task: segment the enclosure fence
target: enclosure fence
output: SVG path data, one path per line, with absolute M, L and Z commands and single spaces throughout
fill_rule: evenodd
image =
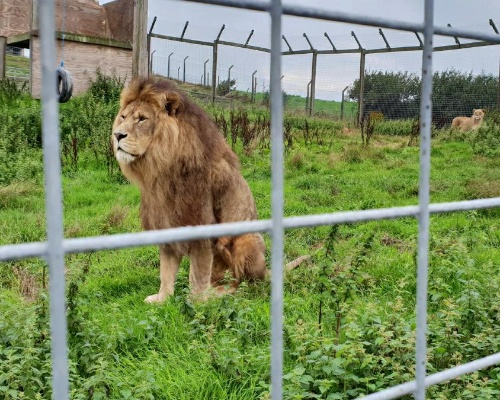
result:
M 372 112 L 381 112 L 387 119 L 417 119 L 419 114 L 420 61 L 422 57 L 423 42 L 418 32 L 385 31 L 381 28 L 354 28 L 349 35 L 319 35 L 282 36 L 282 89 L 285 95 L 285 111 L 288 107 L 286 99 L 298 95 L 306 98 L 303 107 L 306 114 L 313 115 L 317 113 L 359 123 Z M 266 93 L 270 83 L 269 66 L 270 48 L 261 45 L 254 28 L 249 32 L 238 31 L 224 24 L 218 31 L 192 37 L 188 20 L 183 25 L 181 34 L 180 25 L 169 28 L 180 31 L 178 36 L 155 33 L 156 15 L 148 34 L 150 46 L 150 72 L 177 80 L 210 88 L 212 102 L 227 101 L 231 77 L 239 94 L 246 92 L 252 103 L 256 102 L 256 92 Z M 455 115 L 470 115 L 473 108 L 493 109 L 500 106 L 498 56 L 500 49 L 489 41 L 468 40 L 457 37 L 436 36 L 433 43 L 434 59 L 434 78 L 437 83 L 434 93 L 434 110 L 433 121 L 439 128 L 449 124 Z M 445 84 L 452 78 L 457 86 L 461 80 L 473 85 L 477 91 L 464 90 L 457 98 L 450 96 Z M 341 101 L 340 109 L 331 103 L 329 108 L 315 106 L 316 98 Z M 489 23 L 478 25 L 477 30 L 499 33 L 494 20 L 490 18 Z M 209 97 L 194 90 L 193 95 Z M 267 104 L 267 96 L 263 96 L 264 104 Z
M 58 106 L 56 92 L 54 24 L 54 0 L 38 1 L 42 43 L 43 105 L 43 135 L 47 228 L 47 242 L 42 242 L 0 246 L 0 261 L 30 257 L 44 257 L 50 266 L 50 318 L 53 379 L 53 399 L 64 400 L 69 398 L 69 380 L 66 333 L 64 255 L 70 253 L 165 243 L 255 232 L 269 232 L 272 237 L 271 324 L 271 395 L 274 400 L 282 399 L 283 359 L 283 233 L 286 228 L 308 227 L 415 216 L 418 220 L 416 364 L 416 380 L 369 395 L 365 399 L 390 399 L 412 393 L 417 400 L 424 400 L 426 387 L 481 369 L 500 363 L 500 352 L 432 375 L 426 376 L 426 335 L 427 285 L 430 214 L 499 207 L 500 198 L 433 204 L 429 203 L 432 74 L 432 46 L 434 34 L 461 37 L 500 43 L 500 36 L 450 28 L 442 28 L 433 25 L 434 0 L 425 0 L 425 20 L 420 24 L 399 22 L 299 6 L 283 5 L 280 0 L 268 2 L 247 0 L 191 0 L 196 2 L 268 12 L 271 17 L 271 74 L 272 218 L 267 220 L 181 228 L 156 231 L 74 239 L 63 239 L 61 171 L 59 146 Z M 420 164 L 419 205 L 413 206 L 283 218 L 283 118 L 281 84 L 281 25 L 283 15 L 287 15 L 358 24 L 423 33 L 422 82 L 422 97 L 420 113 Z

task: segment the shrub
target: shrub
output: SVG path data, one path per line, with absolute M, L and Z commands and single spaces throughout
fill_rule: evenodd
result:
M 469 139 L 475 154 L 477 154 L 489 157 L 495 157 L 500 155 L 500 110 L 491 110 L 486 113 L 485 119 L 481 127 L 477 131 L 472 132 Z

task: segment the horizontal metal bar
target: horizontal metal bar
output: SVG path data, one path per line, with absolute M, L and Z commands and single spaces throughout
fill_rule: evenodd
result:
M 364 25 L 380 28 L 384 28 L 414 32 L 424 32 L 424 23 L 412 23 L 387 19 L 364 16 L 341 12 L 328 10 L 306 6 L 288 5 L 283 5 L 283 14 L 290 16 L 302 17 L 330 21 Z M 500 44 L 500 35 L 475 32 L 471 30 L 434 26 L 434 34 L 445 36 L 466 38 L 486 41 Z M 184 1 L 247 9 L 258 11 L 268 11 L 271 4 L 270 2 L 243 0 L 184 0 Z
M 272 226 L 271 220 L 259 220 L 211 225 L 182 227 L 157 231 L 150 231 L 83 238 L 67 239 L 63 240 L 63 248 L 65 253 L 72 253 L 159 244 L 224 236 L 233 236 L 253 232 L 267 232 L 271 230 Z M 347 223 L 355 223 L 367 221 L 417 216 L 419 212 L 419 206 L 408 206 L 378 209 L 340 212 L 284 218 L 283 225 L 286 229 L 329 225 Z M 0 246 L 0 261 L 4 261 L 32 257 L 45 257 L 47 246 L 45 241 L 25 244 L 16 244 Z M 431 204 L 429 210 L 431 214 L 473 210 L 500 207 L 500 198 L 485 199 Z
M 149 35 L 151 38 L 155 38 L 168 40 L 187 43 L 206 46 L 209 46 L 214 47 L 214 43 L 213 42 L 209 42 L 190 39 L 176 37 L 158 34 L 153 33 Z
M 455 367 L 430 375 L 425 378 L 425 387 L 445 382 L 465 374 L 474 372 L 500 363 L 500 352 L 492 355 Z M 394 399 L 414 392 L 417 388 L 416 381 L 413 381 L 398 385 L 382 391 L 362 397 L 363 400 L 385 400 Z
M 270 49 L 262 47 L 249 45 L 226 41 L 219 41 L 218 44 L 223 45 L 247 49 L 270 53 L 271 51 Z

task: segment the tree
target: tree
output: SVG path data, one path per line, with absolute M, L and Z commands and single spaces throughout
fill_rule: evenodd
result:
M 363 115 L 365 116 L 371 112 L 382 112 L 385 118 L 391 119 L 414 118 L 418 116 L 420 96 L 420 80 L 415 74 L 411 74 L 407 72 L 386 72 L 378 71 L 365 74 L 364 99 Z M 358 100 L 360 91 L 360 82 L 358 78 L 352 86 L 348 94 L 349 98 L 353 100 Z
M 491 109 L 496 107 L 498 84 L 498 79 L 492 75 L 483 74 L 474 76 L 470 73 L 463 73 L 453 69 L 441 72 L 435 72 L 433 80 L 433 122 L 439 127 L 450 124 L 453 118 L 460 115 L 467 116 L 472 115 L 473 109 L 481 108 L 486 109 Z
M 464 73 L 452 69 L 434 73 L 433 78 L 432 114 L 433 122 L 437 127 L 449 125 L 454 117 L 461 115 L 467 116 L 471 115 L 474 108 L 492 109 L 496 107 L 498 88 L 498 78 L 490 74 L 471 75 L 473 73 Z M 398 119 L 415 118 L 419 117 L 420 99 L 420 77 L 406 72 L 385 72 L 379 71 L 365 74 L 364 106 L 363 110 L 364 117 L 371 112 L 382 112 L 387 119 Z M 357 78 L 348 94 L 351 99 L 359 100 L 360 82 Z
M 236 81 L 235 79 L 231 79 L 230 81 L 226 80 L 219 83 L 217 87 L 217 94 L 220 96 L 224 96 L 230 93 L 230 91 L 235 89 Z

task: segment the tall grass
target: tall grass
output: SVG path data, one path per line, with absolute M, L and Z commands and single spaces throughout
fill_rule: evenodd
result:
M 183 259 L 174 295 L 163 305 L 152 307 L 141 300 L 157 290 L 159 258 L 156 247 L 144 247 L 66 256 L 67 302 L 71 399 L 268 399 L 270 395 L 269 320 L 270 282 L 244 283 L 236 294 L 194 304 L 189 295 L 188 261 Z M 415 261 L 417 221 L 412 218 L 285 231 L 285 259 L 290 260 L 302 255 L 312 255 L 311 262 L 286 274 L 284 289 L 284 399 L 350 399 L 414 378 L 415 314 Z M 346 133 L 338 122 L 290 115 L 285 121 L 292 139 L 285 154 L 285 216 L 416 204 L 418 200 L 418 148 L 407 146 L 408 137 L 376 134 L 368 146 L 362 147 L 360 132 Z M 429 268 L 429 332 L 428 369 L 431 373 L 499 351 L 500 269 L 500 225 L 496 209 L 434 215 L 431 221 Z M 108 99 L 89 92 L 61 107 L 63 141 L 76 136 L 77 158 L 64 157 L 63 186 L 65 212 L 64 229 L 66 238 L 140 231 L 138 189 L 110 175 L 105 146 L 116 107 L 118 88 L 113 85 Z M 0 392 L 4 399 L 50 399 L 50 339 L 46 279 L 42 260 L 22 260 L 0 264 Z M 431 201 L 442 202 L 500 195 L 500 171 L 496 158 L 476 157 L 469 142 L 450 140 L 433 141 L 431 188 Z M 0 244 L 45 240 L 43 184 L 38 180 L 16 175 L 0 187 Z M 271 217 L 269 140 L 257 135 L 257 145 L 246 152 L 243 135 L 237 135 L 233 146 L 240 157 L 243 173 L 254 194 L 260 218 Z M 428 389 L 428 399 L 498 399 L 500 368 L 492 367 Z M 39 151 L 34 123 L 28 124 L 32 131 L 7 129 L 1 136 L 21 141 L 30 152 Z M 266 118 L 248 110 L 245 118 L 250 126 L 259 126 Z M 7 108 L 8 119 L 39 105 L 27 99 L 23 110 Z M 21 152 L 4 152 L 5 160 Z M 229 125 L 229 112 L 221 112 Z M 226 139 L 231 142 L 231 132 L 228 127 Z M 85 110 L 92 104 L 98 110 Z

